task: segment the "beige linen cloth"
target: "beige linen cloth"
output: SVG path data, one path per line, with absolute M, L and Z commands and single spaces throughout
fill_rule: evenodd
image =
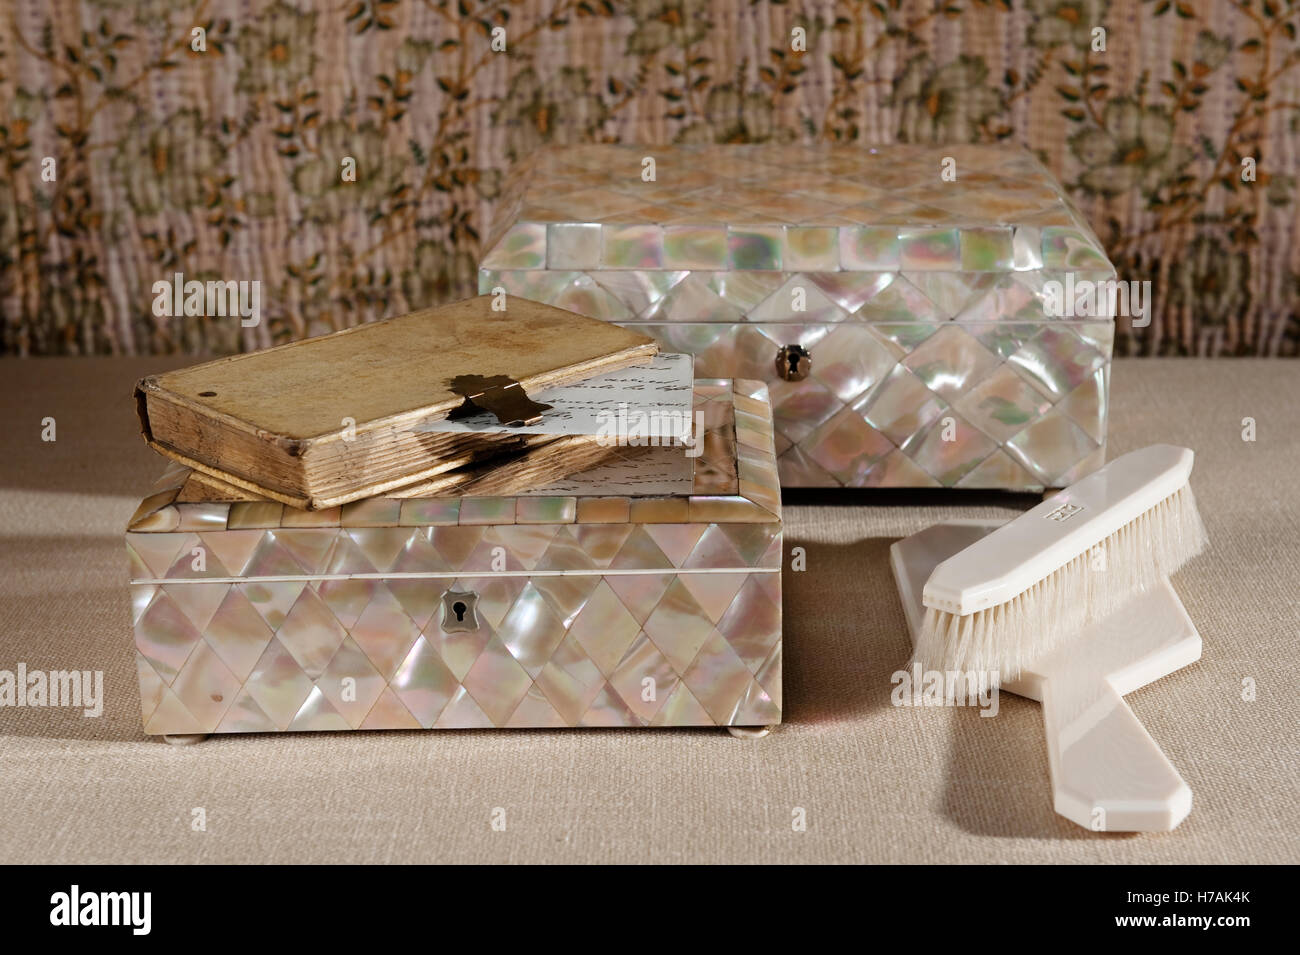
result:
M 172 747 L 141 734 L 122 536 L 123 525 L 161 465 L 138 438 L 129 391 L 135 378 L 180 363 L 161 359 L 0 360 L 6 444 L 0 468 L 0 669 L 103 669 L 107 704 L 97 720 L 63 709 L 0 709 L 0 862 L 928 862 L 1275 863 L 1300 861 L 1298 732 L 1300 631 L 1300 421 L 1300 363 L 1259 361 L 1119 360 L 1113 374 L 1111 456 L 1154 442 L 1184 443 L 1198 452 L 1193 483 L 1212 541 L 1209 552 L 1174 580 L 1205 641 L 1203 660 L 1129 696 L 1129 702 L 1195 793 L 1191 815 L 1176 832 L 1154 835 L 1093 834 L 1053 814 L 1044 739 L 1038 704 L 1005 695 L 997 719 L 980 719 L 975 710 L 894 708 L 889 678 L 909 654 L 904 621 L 888 565 L 888 544 L 935 521 L 956 516 L 1010 516 L 1033 501 L 1026 496 L 830 492 L 798 495 L 787 509 L 787 542 L 806 547 L 808 569 L 785 575 L 786 723 L 763 741 L 738 741 L 721 731 L 408 732 L 217 737 L 189 748 Z M 42 418 L 55 418 L 57 441 L 41 441 Z M 1255 419 L 1256 441 L 1243 441 L 1243 417 Z M 196 808 L 203 809 L 207 831 L 193 830 Z M 1256 684 L 1255 700 L 1242 700 L 1247 677 Z M 492 829 L 495 810 L 504 810 L 505 831 Z

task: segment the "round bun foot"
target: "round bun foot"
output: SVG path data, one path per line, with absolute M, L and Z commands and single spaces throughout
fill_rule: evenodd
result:
M 187 746 L 199 743 L 207 739 L 209 734 L 164 734 L 162 738 L 169 744 L 175 746 Z
M 759 739 L 768 735 L 773 728 L 770 724 L 765 726 L 728 726 L 727 730 L 732 737 L 739 739 Z

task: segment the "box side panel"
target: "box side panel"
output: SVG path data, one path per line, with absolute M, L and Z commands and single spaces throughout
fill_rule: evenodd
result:
M 190 579 L 132 584 L 144 732 L 156 734 L 439 728 L 764 725 L 781 721 L 781 650 L 780 535 L 729 535 L 722 524 L 699 527 L 657 525 L 639 545 L 638 558 L 649 556 L 649 545 L 679 568 L 580 574 L 501 574 L 405 577 L 268 578 L 218 582 Z M 755 554 L 763 569 L 720 570 L 717 555 L 742 550 Z
M 693 353 L 699 377 L 748 378 L 764 381 L 769 389 L 781 486 L 952 487 L 1033 491 L 1067 485 L 1104 463 L 1109 379 L 1116 301 L 1113 272 L 1094 268 L 1071 271 L 1062 257 L 1054 268 L 1002 274 L 919 271 L 890 274 L 605 272 L 547 287 L 558 273 L 510 273 L 503 281 L 618 321 L 631 321 L 658 340 L 663 350 Z M 779 376 L 778 352 L 791 344 L 804 347 L 811 359 L 806 378 L 792 382 Z M 1052 232 L 1053 255 L 1069 256 L 1067 238 Z

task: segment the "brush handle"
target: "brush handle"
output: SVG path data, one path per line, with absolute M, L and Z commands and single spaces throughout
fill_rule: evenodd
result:
M 1099 831 L 1169 831 L 1178 825 L 1191 810 L 1191 790 L 1123 699 L 1124 695 L 1200 658 L 1201 639 L 1168 579 L 1129 600 L 1121 610 L 1087 627 L 1070 646 L 1056 650 L 1030 666 L 1042 705 L 1056 811 L 1082 826 Z
M 1055 812 L 1093 831 L 1170 831 L 1191 812 L 1192 791 L 1113 686 L 1103 679 L 1083 683 L 1062 674 L 1045 679 L 1041 691 Z
M 1194 456 L 1190 449 L 1168 445 L 1153 445 L 1122 456 L 989 534 L 984 538 L 938 565 L 923 588 L 924 606 L 950 613 L 965 615 L 1007 602 L 1093 547 L 1187 484 Z

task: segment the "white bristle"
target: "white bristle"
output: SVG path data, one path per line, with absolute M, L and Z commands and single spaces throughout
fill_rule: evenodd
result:
M 1048 653 L 1089 623 L 1118 609 L 1126 600 L 1172 574 L 1202 551 L 1208 539 L 1190 487 L 1186 485 L 1104 539 L 1095 550 L 1079 555 L 1010 600 L 987 609 L 961 616 L 927 607 L 912 658 L 928 670 L 955 671 L 997 675 L 985 677 L 990 684 L 1016 678 L 1024 666 Z M 1103 569 L 1093 569 L 1094 554 L 1099 551 L 1104 559 Z

